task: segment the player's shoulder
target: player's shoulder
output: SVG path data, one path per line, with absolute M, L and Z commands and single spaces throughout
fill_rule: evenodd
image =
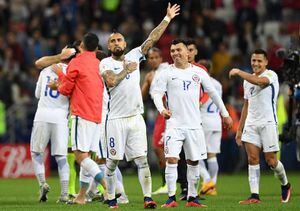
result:
M 203 65 L 195 62 L 196 63 L 192 63 L 192 65 L 193 65 L 200 68 L 202 72 L 203 70 L 207 73 L 208 72 L 207 68 Z
M 107 62 L 112 62 L 112 57 L 111 56 L 109 57 L 103 58 L 100 62 L 100 64 L 109 63 Z
M 222 85 L 219 81 L 212 77 L 210 77 L 215 86 L 222 87 Z
M 272 70 L 268 69 L 266 69 L 262 74 L 262 76 L 277 77 L 278 77 L 276 72 Z
M 42 74 L 47 74 L 52 73 L 52 69 L 51 66 L 47 66 L 49 67 L 46 67 L 40 71 L 40 74 L 44 75 Z

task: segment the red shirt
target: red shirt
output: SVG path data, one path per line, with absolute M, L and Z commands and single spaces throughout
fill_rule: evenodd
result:
M 96 57 L 95 52 L 85 51 L 77 56 L 77 57 L 71 60 L 68 66 L 66 76 L 62 72 L 58 75 L 60 84 L 59 87 L 59 92 L 62 94 L 70 97 L 70 107 L 72 115 L 76 115 L 86 120 L 91 121 L 97 123 L 101 123 L 102 115 L 102 108 L 104 84 L 101 75 L 100 76 L 99 63 L 100 62 Z

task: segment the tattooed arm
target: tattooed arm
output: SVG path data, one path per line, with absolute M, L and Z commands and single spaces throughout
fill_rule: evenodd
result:
M 153 47 L 156 42 L 157 42 L 164 32 L 167 27 L 169 23 L 173 18 L 179 14 L 180 6 L 176 4 L 174 4 L 171 8 L 171 4 L 170 3 L 168 4 L 167 13 L 165 17 L 159 25 L 155 28 L 152 31 L 149 35 L 148 37 L 141 46 L 142 52 L 145 55 L 151 47 Z
M 116 74 L 111 70 L 108 70 L 104 71 L 102 75 L 108 87 L 113 87 L 118 85 L 126 76 L 128 74 L 132 72 L 137 69 L 137 63 L 135 62 L 126 62 L 124 61 L 123 65 L 123 69 L 120 73 Z

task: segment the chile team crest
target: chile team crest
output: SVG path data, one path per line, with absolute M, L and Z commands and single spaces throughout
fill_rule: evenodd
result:
M 200 77 L 198 75 L 194 74 L 192 77 L 193 81 L 195 81 L 197 83 L 201 82 L 200 81 Z

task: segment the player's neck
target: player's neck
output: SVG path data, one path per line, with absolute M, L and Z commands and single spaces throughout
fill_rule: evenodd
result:
M 113 55 L 112 56 L 113 59 L 119 61 L 123 61 L 125 57 L 125 56 L 123 53 L 121 56 L 117 56 Z
M 176 63 L 174 63 L 176 68 L 183 69 L 185 69 L 189 67 L 189 63 L 187 62 L 179 62 L 181 63 L 178 62 Z

